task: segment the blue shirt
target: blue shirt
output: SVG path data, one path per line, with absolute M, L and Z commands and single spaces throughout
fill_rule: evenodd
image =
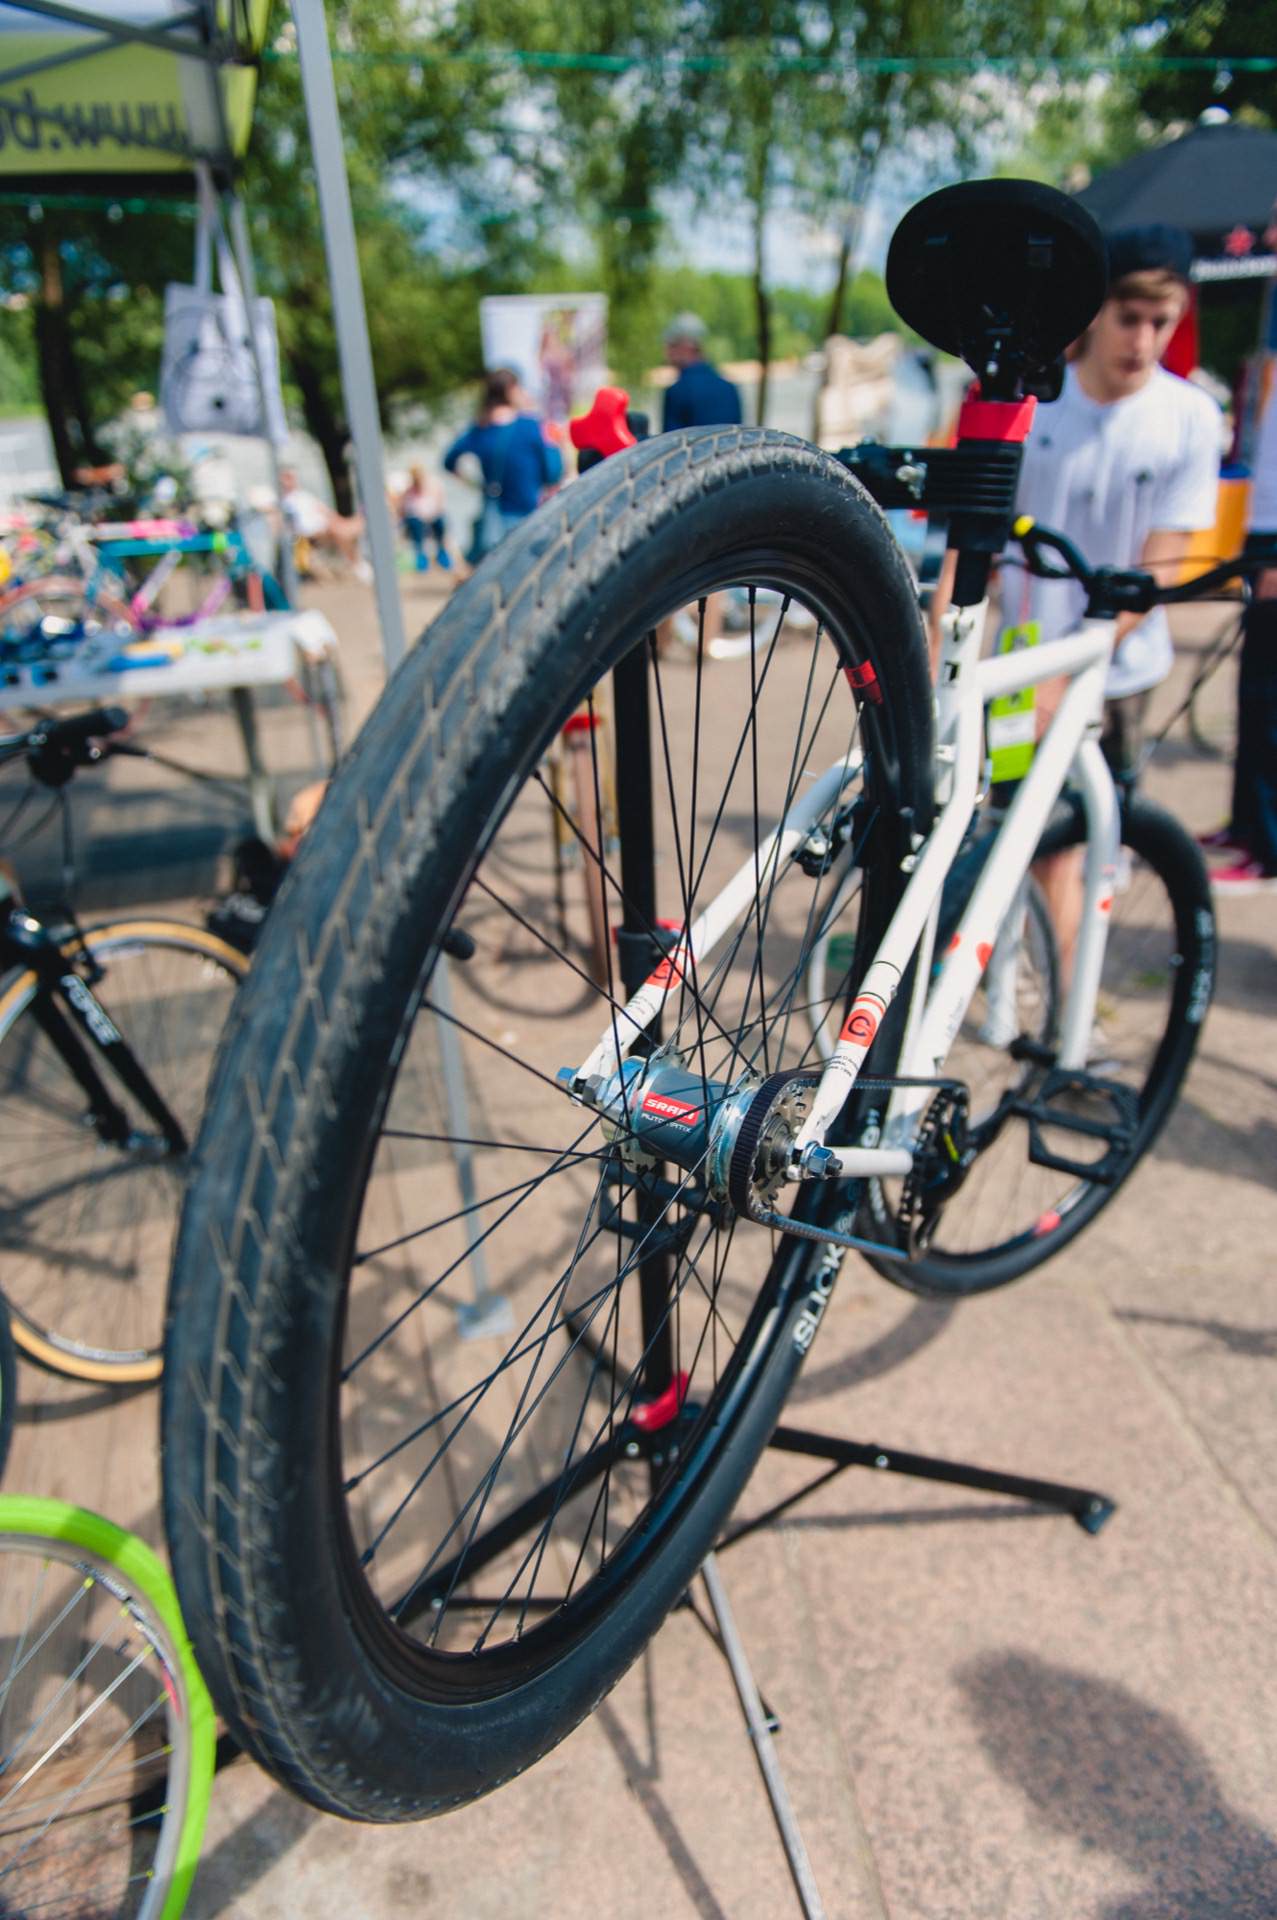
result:
M 473 425 L 457 438 L 444 456 L 444 467 L 454 472 L 461 455 L 472 454 L 479 460 L 489 498 L 495 499 L 504 515 L 523 517 L 534 511 L 545 488 L 558 482 L 562 474 L 562 455 L 544 439 L 539 422 L 531 415 L 519 415 L 511 422 L 501 424 Z
M 706 361 L 696 361 L 685 367 L 677 379 L 667 390 L 664 397 L 663 430 L 668 431 L 685 426 L 740 424 L 742 419 L 741 401 L 737 388 Z

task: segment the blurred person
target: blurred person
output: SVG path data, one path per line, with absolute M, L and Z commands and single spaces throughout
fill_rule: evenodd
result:
M 359 579 L 371 578 L 371 571 L 360 549 L 365 524 L 361 515 L 340 515 L 316 495 L 302 488 L 295 469 L 283 468 L 279 477 L 280 489 L 279 510 L 292 538 L 310 548 L 327 547 L 337 554 Z
M 1200 838 L 1205 849 L 1232 854 L 1232 863 L 1212 874 L 1213 889 L 1222 896 L 1277 889 L 1277 380 L 1273 380 L 1264 409 L 1255 454 L 1248 520 L 1248 548 L 1259 542 L 1273 550 L 1274 565 L 1258 577 L 1254 599 L 1243 615 L 1243 638 L 1237 691 L 1238 723 L 1230 821 L 1225 828 Z M 1277 252 L 1277 206 L 1275 202 L 1264 237 L 1266 247 Z
M 1091 566 L 1140 567 L 1167 584 L 1175 578 L 1194 532 L 1215 524 L 1223 418 L 1216 402 L 1200 389 L 1159 365 L 1189 303 L 1190 236 L 1175 227 L 1152 225 L 1117 231 L 1108 238 L 1109 282 L 1105 302 L 1069 357 L 1060 398 L 1040 407 L 1027 443 L 1017 503 L 1019 510 L 1072 539 Z M 1118 785 L 1129 790 L 1138 776 L 1150 695 L 1172 670 L 1173 648 L 1165 609 L 1119 616 L 1105 691 L 1101 748 Z M 1084 613 L 1085 592 L 1078 582 L 1038 580 L 1026 575 L 1003 586 L 1003 618 L 1037 621 L 1043 642 L 1075 629 Z M 1064 977 L 1069 978 L 1083 904 L 1081 852 L 1069 852 L 1036 865 L 1056 929 Z M 1039 727 L 1054 713 L 1067 682 L 1058 679 L 1037 688 Z
M 695 313 L 685 312 L 676 315 L 664 332 L 663 341 L 666 362 L 677 370 L 677 377 L 664 393 L 662 431 L 697 426 L 741 424 L 742 410 L 739 390 L 705 358 L 704 343 L 707 331 L 704 323 Z M 697 644 L 697 628 L 707 650 L 720 637 L 724 621 L 724 597 L 719 594 L 708 596 L 704 610 L 690 636 L 692 645 Z M 657 628 L 657 647 L 663 653 L 668 651 L 673 633 L 673 620 L 666 620 Z M 688 608 L 675 617 L 687 624 L 693 616 Z
M 1213 398 L 1158 364 L 1188 305 L 1192 243 L 1186 232 L 1163 224 L 1116 231 L 1108 237 L 1109 277 L 1105 300 L 1088 329 L 1070 350 L 1061 393 L 1054 402 L 1040 403 L 1025 448 L 1016 508 L 1073 541 L 1090 565 L 1143 568 L 1169 583 L 1187 554 L 1192 532 L 1213 526 L 1217 510 L 1222 414 Z M 1129 789 L 1138 775 L 1147 708 L 1153 690 L 1171 672 L 1173 652 L 1166 612 L 1158 607 L 1147 614 L 1121 614 L 1106 684 L 1101 746 L 1116 781 Z M 1001 616 L 1009 624 L 1037 623 L 1040 641 L 1049 641 L 1075 629 L 1084 614 L 1086 596 L 1081 584 L 1017 574 L 1012 554 L 1002 570 Z M 1049 901 L 1067 980 L 1083 904 L 1080 855 L 1069 852 L 1039 863 L 1035 869 Z M 953 554 L 949 555 L 931 607 L 933 664 L 938 655 L 939 617 L 950 600 Z M 1059 678 L 1036 687 L 1038 729 L 1045 729 L 1068 682 Z
M 474 422 L 449 446 L 442 465 L 454 474 L 464 456 L 477 460 L 482 475 L 483 507 L 476 520 L 467 559 L 474 566 L 513 529 L 533 513 L 543 497 L 562 478 L 562 456 L 549 441 L 513 368 L 497 368 L 484 375 L 479 408 Z
M 1188 553 L 1192 532 L 1215 525 L 1223 416 L 1213 398 L 1158 364 L 1188 304 L 1192 241 L 1178 228 L 1158 225 L 1121 230 L 1109 237 L 1109 289 L 1099 312 L 1072 352 L 1060 397 L 1040 406 L 1026 445 L 1017 508 L 1073 540 L 1090 564 L 1144 568 L 1169 583 Z M 1166 610 L 1157 607 L 1146 614 L 1122 614 L 1106 686 L 1102 748 L 1116 778 L 1129 784 L 1136 777 L 1149 698 L 1172 669 L 1173 652 Z M 1019 582 L 1004 574 L 1003 618 L 1036 621 L 1043 641 L 1073 630 L 1083 615 L 1086 594 L 1078 582 L 1038 580 L 1026 574 Z M 1052 711 L 1063 688 L 1058 684 L 1038 695 Z
M 447 531 L 443 488 L 436 476 L 428 475 L 420 463 L 409 466 L 408 484 L 398 495 L 395 504 L 400 523 L 414 553 L 416 571 L 426 572 L 430 565 L 426 540 L 433 539 L 437 564 L 446 571 L 453 565 L 446 545 Z
M 704 345 L 707 330 L 702 320 L 692 312 L 678 314 L 664 332 L 665 361 L 677 370 L 677 377 L 664 393 L 663 431 L 698 425 L 735 425 L 743 421 L 739 390 L 705 358 Z

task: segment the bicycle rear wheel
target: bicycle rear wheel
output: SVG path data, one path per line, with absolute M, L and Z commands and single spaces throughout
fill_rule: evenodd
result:
M 599 466 L 500 545 L 398 670 L 334 786 L 275 905 L 216 1080 L 177 1248 L 163 1395 L 166 1518 L 183 1609 L 220 1708 L 257 1758 L 314 1804 L 354 1817 L 397 1820 L 441 1811 L 496 1787 L 556 1745 L 613 1684 L 685 1588 L 765 1443 L 831 1287 L 837 1251 L 740 1220 L 715 1192 L 696 1133 L 718 1093 L 812 1063 L 799 997 L 832 882 L 806 844 L 769 865 L 766 830 L 834 771 L 815 824 L 855 834 L 860 885 L 842 910 L 870 953 L 903 886 L 901 861 L 930 819 L 930 703 L 916 596 L 880 515 L 833 461 L 785 436 L 721 428 L 670 434 Z M 560 945 L 544 862 L 547 745 L 613 672 L 619 854 L 602 859 L 612 924 L 606 991 Z M 684 1075 L 664 1151 L 640 1152 L 623 1103 L 608 1123 L 559 1084 L 612 1026 L 636 945 L 639 972 L 673 982 L 647 1071 Z M 817 616 L 807 640 L 777 648 L 778 622 L 757 630 L 749 664 L 661 659 L 651 634 L 676 609 L 736 582 L 772 586 Z M 742 897 L 729 933 L 707 958 L 662 957 L 654 927 L 684 924 L 742 872 Z M 526 933 L 541 955 L 497 1019 L 484 989 L 493 917 Z M 803 1204 L 851 1219 L 838 1191 L 806 1189 Z
M 37 1019 L 37 976 L 31 971 L 11 974 L 0 993 L 0 1240 L 15 1340 L 32 1359 L 75 1378 L 132 1383 L 158 1378 L 168 1262 L 188 1161 L 168 1151 L 153 1122 L 105 1067 L 101 1070 L 136 1131 L 122 1147 L 105 1143 L 89 1120 L 87 1096 Z M 195 1138 L 212 1060 L 235 989 L 249 966 L 244 955 L 209 933 L 174 922 L 139 920 L 90 929 L 85 941 L 89 958 L 102 975 L 92 988 L 191 1143 Z M 79 947 L 68 942 L 67 957 L 74 967 Z
M 1240 613 L 1232 617 L 1212 642 L 1196 672 L 1187 710 L 1187 726 L 1194 744 L 1202 754 L 1232 762 L 1236 755 L 1238 694 L 1237 671 L 1242 618 Z
M 213 1771 L 215 1737 L 212 1707 L 188 1646 L 169 1576 L 144 1542 L 85 1510 L 52 1500 L 0 1495 L 0 1911 L 7 1915 L 83 1919 L 177 1920 L 197 1864 Z
M 1177 820 L 1137 796 L 1123 805 L 1121 858 L 1113 900 L 1088 1073 L 1118 1091 L 1121 1107 L 1099 1091 L 1062 1092 L 1062 1111 L 1107 1124 L 1119 1110 L 1127 1120 L 1125 1144 L 1103 1156 L 1100 1142 L 1039 1122 L 1046 1149 L 1098 1170 L 1095 1178 L 1033 1161 L 1029 1119 L 1012 1104 L 1030 1098 L 1043 1086 L 1044 1074 L 1009 1031 L 981 1036 L 969 1020 L 944 1069 L 968 1081 L 972 1092 L 972 1138 L 979 1150 L 966 1181 L 945 1205 L 928 1249 L 910 1262 L 873 1262 L 884 1277 L 914 1292 L 945 1297 L 982 1292 L 1015 1280 L 1057 1253 L 1107 1205 L 1154 1143 L 1171 1112 L 1196 1047 L 1213 988 L 1214 922 L 1209 884 L 1199 851 Z M 881 1236 L 894 1228 L 900 1188 L 872 1181 L 861 1226 Z M 1086 825 L 1076 803 L 1052 822 L 1039 848 L 1039 858 L 1083 845 Z M 1032 990 L 1020 1013 L 1042 1006 L 1041 994 Z M 1039 1041 L 1031 1022 L 1019 1025 L 1018 1036 Z

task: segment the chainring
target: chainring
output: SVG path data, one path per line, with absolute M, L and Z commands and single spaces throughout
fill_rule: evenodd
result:
M 965 1085 L 943 1087 L 930 1105 L 919 1127 L 912 1168 L 905 1178 L 896 1217 L 896 1227 L 904 1249 L 911 1259 L 926 1253 L 945 1203 L 964 1181 L 977 1154 L 969 1130 L 969 1094 Z

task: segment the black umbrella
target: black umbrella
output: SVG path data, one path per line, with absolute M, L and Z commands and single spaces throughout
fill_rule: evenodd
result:
M 1277 133 L 1233 123 L 1199 126 L 1176 140 L 1153 147 L 1098 178 L 1076 196 L 1105 231 L 1154 223 L 1168 223 L 1188 230 L 1194 241 L 1194 280 L 1259 278 L 1277 271 L 1277 260 L 1264 249 L 1262 235 L 1277 194 Z

